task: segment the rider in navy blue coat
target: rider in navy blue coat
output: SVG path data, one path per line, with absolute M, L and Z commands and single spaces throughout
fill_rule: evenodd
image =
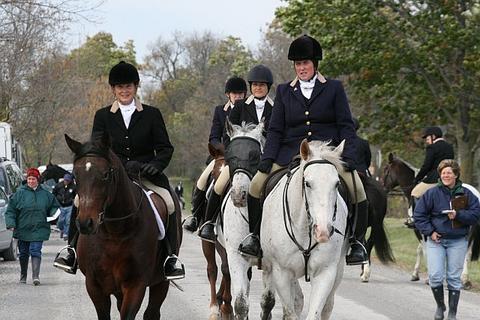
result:
M 268 95 L 270 88 L 273 83 L 273 75 L 270 69 L 263 65 L 257 65 L 252 68 L 249 73 L 247 79 L 250 85 L 251 96 L 246 99 L 239 100 L 235 102 L 235 106 L 231 110 L 229 117 L 229 121 L 235 125 L 241 125 L 241 122 L 257 124 L 263 119 L 265 126 L 268 127 L 269 120 L 271 116 L 272 110 L 273 102 Z M 216 238 L 214 229 L 219 207 L 221 202 L 221 198 L 225 191 L 227 185 L 230 180 L 230 175 L 228 162 L 214 184 L 214 188 L 209 197 L 206 209 L 206 222 L 201 228 L 199 232 L 199 237 L 206 241 L 215 242 Z M 226 150 L 230 140 L 225 131 L 223 140 Z
M 247 91 L 247 88 L 245 80 L 239 77 L 233 77 L 228 79 L 225 85 L 225 94 L 228 98 L 228 102 L 224 105 L 220 105 L 215 107 L 209 139 L 209 143 L 216 146 L 224 144 L 223 137 L 226 117 L 229 115 L 237 100 L 244 99 Z M 205 210 L 205 201 L 207 186 L 207 181 L 209 176 L 213 169 L 214 162 L 209 156 L 208 164 L 198 179 L 192 196 L 192 215 L 187 217 L 183 225 L 184 229 L 191 232 L 195 232 L 199 228 L 199 223 L 202 219 L 203 214 Z
M 311 37 L 305 35 L 292 42 L 289 49 L 288 58 L 293 61 L 297 78 L 289 83 L 282 84 L 278 86 L 263 156 L 256 175 L 252 181 L 247 199 L 250 223 L 254 232 L 244 239 L 239 248 L 243 254 L 257 257 L 261 256 L 259 236 L 261 216 L 260 194 L 269 173 L 279 168 L 287 166 L 299 152 L 302 139 L 330 141 L 332 146 L 338 146 L 344 139 L 345 143 L 342 157 L 346 167 L 338 171 L 347 184 L 353 202 L 358 204 L 355 233 L 351 240 L 351 251 L 347 258 L 347 264 L 362 264 L 367 262 L 367 254 L 363 244 L 368 218 L 368 206 L 364 189 L 355 169 L 355 147 L 354 142 L 356 135 L 352 118 L 346 95 L 341 82 L 337 80 L 327 79 L 317 71 L 318 61 L 322 59 L 322 50 L 318 41 Z M 352 187 L 355 178 L 356 190 Z

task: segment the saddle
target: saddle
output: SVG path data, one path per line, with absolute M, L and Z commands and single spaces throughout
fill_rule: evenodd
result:
M 288 167 L 282 168 L 275 171 L 269 174 L 263 188 L 262 192 L 260 196 L 260 200 L 262 207 L 266 198 L 284 176 L 290 173 L 293 173 L 294 170 L 300 166 L 300 157 L 295 157 L 289 165 Z M 350 196 L 345 182 L 343 178 L 339 174 L 340 183 L 338 189 L 340 195 L 344 200 L 346 204 L 348 209 L 347 226 L 346 234 L 350 234 L 352 230 L 353 222 L 353 216 L 355 208 L 354 204 Z

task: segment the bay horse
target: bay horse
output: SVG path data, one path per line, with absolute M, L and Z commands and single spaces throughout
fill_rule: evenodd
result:
M 98 319 L 110 319 L 111 295 L 116 297 L 121 320 L 134 319 L 141 306 L 147 287 L 149 287 L 149 298 L 148 305 L 144 313 L 144 319 L 160 319 L 160 309 L 169 289 L 169 282 L 164 278 L 163 265 L 167 252 L 159 242 L 160 231 L 148 199 L 143 190 L 129 178 L 120 160 L 110 148 L 109 138 L 105 137 L 82 144 L 65 135 L 67 144 L 74 154 L 74 173 L 76 177 L 79 200 L 77 223 L 80 233 L 77 250 L 79 267 L 86 279 L 86 289 L 95 307 Z M 165 203 L 160 197 L 152 197 L 166 229 L 168 221 L 171 217 L 177 220 L 178 243 L 177 253 L 182 239 L 179 200 L 174 197 L 175 213 L 169 216 Z
M 277 291 L 283 306 L 283 320 L 298 319 L 302 313 L 304 298 L 298 279 L 304 276 L 306 281 L 311 281 L 311 293 L 307 319 L 329 319 L 333 308 L 335 291 L 342 280 L 349 237 L 346 238 L 348 209 L 345 200 L 339 195 L 338 188 L 340 181 L 337 169 L 342 165 L 341 156 L 344 145 L 344 141 L 336 148 L 328 146 L 328 142 L 303 140 L 300 147 L 301 165 L 282 178 L 268 195 L 264 202 L 260 239 L 263 252 L 263 259 L 262 263 L 264 288 L 261 305 L 262 309 L 261 319 L 271 319 L 272 301 Z
M 227 119 L 226 129 L 231 141 L 227 149 L 226 160 L 229 167 L 231 180 L 231 187 L 224 200 L 223 213 L 223 237 L 219 237 L 219 241 L 222 241 L 227 252 L 228 262 L 232 284 L 232 294 L 234 301 L 235 320 L 248 320 L 249 310 L 249 300 L 250 282 L 252 273 L 251 266 L 259 264 L 258 259 L 243 256 L 238 250 L 240 243 L 249 233 L 248 209 L 246 197 L 253 175 L 256 173 L 265 141 L 263 134 L 264 124 L 262 120 L 258 125 L 252 124 L 232 125 Z M 218 234 L 222 234 L 221 229 L 217 224 Z
M 231 305 L 231 281 L 227 258 L 227 254 L 224 248 L 218 241 L 214 243 L 202 240 L 201 243 L 204 256 L 207 262 L 207 275 L 210 286 L 210 305 L 209 303 L 210 313 L 209 320 L 226 319 L 230 319 L 233 314 L 233 309 Z M 214 145 L 210 143 L 208 145 L 209 152 L 214 160 L 214 166 L 209 183 L 210 186 L 207 193 L 213 192 L 213 186 L 221 171 L 224 167 L 224 149 L 223 145 Z M 221 259 L 221 266 L 222 278 L 218 292 L 216 286 L 218 272 L 218 268 L 216 260 L 216 251 Z M 199 221 L 199 225 L 202 225 L 204 221 Z M 206 211 L 206 204 L 202 206 Z M 205 214 L 201 215 L 204 219 Z
M 388 162 L 384 168 L 383 171 L 382 179 L 384 187 L 387 192 L 391 192 L 397 185 L 402 191 L 404 196 L 409 202 L 409 210 L 412 210 L 411 207 L 412 202 L 411 197 L 411 192 L 414 186 L 415 173 L 419 171 L 407 162 L 391 153 L 388 154 Z M 469 236 L 469 250 L 466 256 L 463 270 L 461 278 L 464 288 L 468 290 L 473 286 L 469 279 L 468 264 L 471 261 L 475 261 L 479 259 L 480 247 L 480 223 L 471 228 Z M 411 275 L 411 281 L 417 281 L 420 279 L 419 272 L 421 264 L 422 256 L 427 254 L 424 248 L 425 242 L 423 236 L 419 233 L 417 229 L 413 229 L 418 240 L 419 244 L 416 251 L 417 255 L 414 269 Z M 463 186 L 469 189 L 480 199 L 480 193 L 472 186 L 463 182 Z

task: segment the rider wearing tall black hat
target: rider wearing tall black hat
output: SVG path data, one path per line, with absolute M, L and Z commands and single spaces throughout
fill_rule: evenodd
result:
M 345 139 L 345 144 L 342 156 L 345 166 L 338 172 L 346 182 L 352 202 L 357 204 L 356 220 L 354 233 L 350 239 L 351 249 L 347 257 L 347 264 L 362 264 L 367 262 L 367 253 L 364 246 L 364 240 L 368 216 L 368 205 L 365 192 L 355 167 L 355 147 L 354 142 L 356 135 L 349 106 L 345 92 L 340 81 L 326 78 L 318 71 L 318 63 L 322 58 L 322 49 L 317 40 L 307 35 L 303 35 L 292 42 L 289 48 L 288 59 L 294 62 L 294 68 L 297 76 L 293 81 L 279 85 L 276 92 L 276 97 L 268 130 L 266 143 L 258 171 L 251 183 L 247 200 L 248 204 L 250 226 L 252 233 L 243 240 L 239 248 L 240 252 L 246 255 L 260 257 L 261 253 L 259 236 L 262 210 L 260 202 L 260 194 L 269 173 L 283 167 L 288 166 L 292 159 L 299 153 L 300 145 L 303 139 L 310 141 L 316 140 L 331 141 L 331 146 L 337 146 Z M 353 187 L 355 179 L 356 188 Z
M 247 80 L 250 86 L 251 95 L 246 99 L 236 101 L 234 106 L 231 110 L 228 118 L 231 123 L 235 125 L 241 125 L 242 122 L 256 124 L 263 120 L 265 129 L 268 127 L 273 105 L 273 101 L 268 95 L 273 82 L 273 74 L 269 68 L 261 64 L 253 67 L 248 73 Z M 229 169 L 227 165 L 221 172 L 215 183 L 213 191 L 208 200 L 206 214 L 206 223 L 204 223 L 199 232 L 199 236 L 204 240 L 212 242 L 216 240 L 214 229 L 216 218 L 219 211 L 218 208 L 230 177 Z M 223 141 L 225 146 L 227 150 L 230 139 L 224 131 Z
M 247 91 L 247 86 L 245 80 L 242 78 L 234 76 L 228 79 L 225 84 L 225 94 L 228 100 L 225 104 L 219 105 L 215 107 L 214 112 L 209 139 L 209 143 L 217 146 L 223 144 L 223 136 L 226 118 L 234 107 L 236 101 L 244 99 Z M 204 170 L 197 181 L 192 197 L 192 215 L 187 217 L 183 225 L 184 229 L 191 232 L 195 232 L 199 228 L 199 223 L 202 219 L 205 211 L 205 202 L 208 178 L 213 170 L 214 165 L 214 161 L 209 158 L 207 167 Z
M 160 187 L 170 190 L 170 185 L 167 177 L 163 172 L 170 162 L 174 149 L 170 141 L 162 115 L 159 109 L 153 107 L 140 102 L 136 95 L 140 80 L 138 72 L 134 65 L 121 61 L 110 69 L 109 81 L 115 100 L 112 105 L 99 109 L 95 114 L 92 132 L 92 139 L 106 135 L 110 137 L 112 150 L 120 159 L 131 176 L 140 177 L 143 184 L 147 185 L 153 190 Z M 164 242 L 168 255 L 164 263 L 164 269 L 165 277 L 169 280 L 184 278 L 185 274 L 184 268 L 176 255 L 177 245 L 177 232 L 176 219 L 169 219 Z M 75 273 L 76 269 L 73 249 L 68 251 L 70 255 L 65 258 L 56 258 L 54 265 L 70 273 Z M 76 246 L 76 241 L 72 241 L 71 246 Z
M 414 187 L 411 192 L 413 206 L 405 223 L 409 228 L 414 228 L 415 224 L 412 217 L 415 201 L 421 197 L 426 191 L 436 186 L 438 182 L 439 176 L 437 169 L 441 161 L 447 159 L 454 159 L 454 147 L 443 138 L 443 133 L 440 127 L 436 126 L 425 127 L 422 136 L 426 144 L 425 157 L 422 165 L 414 180 Z

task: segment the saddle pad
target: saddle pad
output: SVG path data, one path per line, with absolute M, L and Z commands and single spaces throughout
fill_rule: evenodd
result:
M 161 219 L 160 215 L 151 198 L 151 194 L 155 193 L 152 191 L 147 191 L 142 188 L 142 190 L 146 195 L 151 207 L 154 212 L 155 217 L 157 222 L 157 225 L 159 229 L 159 233 L 158 240 L 162 240 L 165 236 L 165 228 L 162 220 Z
M 275 186 L 290 169 L 287 167 L 279 169 L 273 172 L 268 176 L 266 181 L 264 185 L 263 191 L 261 195 L 261 203 L 263 204 L 264 201 L 268 195 L 273 189 Z
M 150 190 L 151 190 L 161 197 L 164 201 L 166 205 L 167 209 L 167 211 L 169 215 L 175 212 L 175 207 L 173 199 L 170 192 L 166 189 L 153 184 L 153 183 L 143 178 L 142 183 L 143 185 Z

